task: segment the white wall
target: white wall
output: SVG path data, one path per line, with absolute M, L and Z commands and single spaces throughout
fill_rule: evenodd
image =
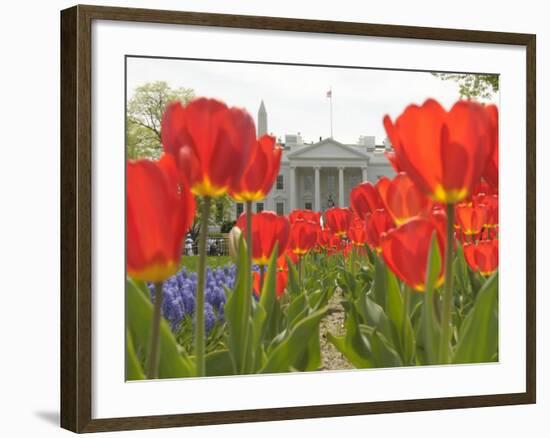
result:
M 1 317 L 0 370 L 1 429 L 4 436 L 69 436 L 56 427 L 58 405 L 59 307 L 59 10 L 72 5 L 71 1 L 48 1 L 4 2 L 0 27 L 2 47 L 0 110 L 2 124 L 0 172 L 1 201 L 0 254 L 2 305 Z M 87 3 L 277 16 L 525 32 L 538 33 L 538 161 L 539 173 L 538 224 L 548 223 L 547 192 L 548 180 L 541 170 L 549 165 L 549 153 L 541 146 L 549 141 L 549 128 L 541 123 L 549 118 L 550 93 L 545 78 L 550 77 L 548 58 L 550 31 L 547 24 L 548 12 L 543 10 L 545 2 L 530 0 L 515 2 L 464 0 L 449 6 L 440 1 L 359 2 L 351 0 L 333 2 L 280 0 L 275 2 L 206 0 L 171 1 L 110 0 L 106 2 L 89 0 Z M 230 437 L 257 436 L 270 437 L 312 435 L 330 437 L 356 433 L 361 436 L 486 437 L 548 436 L 548 420 L 550 387 L 542 370 L 550 365 L 549 349 L 542 350 L 542 340 L 548 337 L 550 325 L 542 319 L 548 311 L 548 277 L 543 277 L 543 248 L 550 243 L 547 228 L 539 226 L 538 235 L 539 261 L 538 278 L 539 404 L 534 406 L 506 407 L 372 416 L 209 427 L 189 429 L 107 434 L 114 437 L 136 436 L 165 437 L 171 436 L 204 437 L 219 434 Z

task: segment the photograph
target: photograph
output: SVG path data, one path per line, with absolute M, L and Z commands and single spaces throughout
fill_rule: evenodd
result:
M 426 71 L 372 67 L 125 55 L 125 149 L 112 152 L 125 154 L 125 381 L 284 373 L 329 372 L 400 367 L 443 366 L 499 362 L 499 75 L 482 72 Z

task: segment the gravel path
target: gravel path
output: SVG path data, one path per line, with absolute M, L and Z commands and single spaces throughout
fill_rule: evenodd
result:
M 321 356 L 322 361 L 321 370 L 335 370 L 352 369 L 353 367 L 347 360 L 327 339 L 327 333 L 329 332 L 339 337 L 345 333 L 344 324 L 344 317 L 345 313 L 343 308 L 340 303 L 342 299 L 342 291 L 338 288 L 333 295 L 329 302 L 329 307 L 327 315 L 320 323 L 320 334 Z

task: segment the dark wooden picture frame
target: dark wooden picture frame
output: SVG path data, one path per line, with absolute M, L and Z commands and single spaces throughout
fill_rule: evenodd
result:
M 536 36 L 525 34 L 341 22 L 266 17 L 87 6 L 76 6 L 61 12 L 61 426 L 75 432 L 88 432 L 279 420 L 357 415 L 536 403 L 536 393 L 536 168 L 535 142 L 536 138 Z M 107 20 L 304 32 L 499 44 L 524 46 L 526 50 L 526 143 L 527 147 L 526 274 L 526 391 L 522 393 L 437 398 L 281 408 L 103 419 L 92 419 L 92 255 L 92 136 L 91 47 L 92 42 L 91 27 L 93 20 Z

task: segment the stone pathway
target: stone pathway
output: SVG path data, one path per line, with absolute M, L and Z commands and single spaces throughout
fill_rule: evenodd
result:
M 340 289 L 337 289 L 328 303 L 329 307 L 327 314 L 320 324 L 320 334 L 321 356 L 322 364 L 320 370 L 335 370 L 352 369 L 354 368 L 340 352 L 327 340 L 327 333 L 329 332 L 336 336 L 340 336 L 345 333 L 344 324 L 344 319 L 345 313 L 344 309 L 340 303 L 342 299 L 342 293 Z

